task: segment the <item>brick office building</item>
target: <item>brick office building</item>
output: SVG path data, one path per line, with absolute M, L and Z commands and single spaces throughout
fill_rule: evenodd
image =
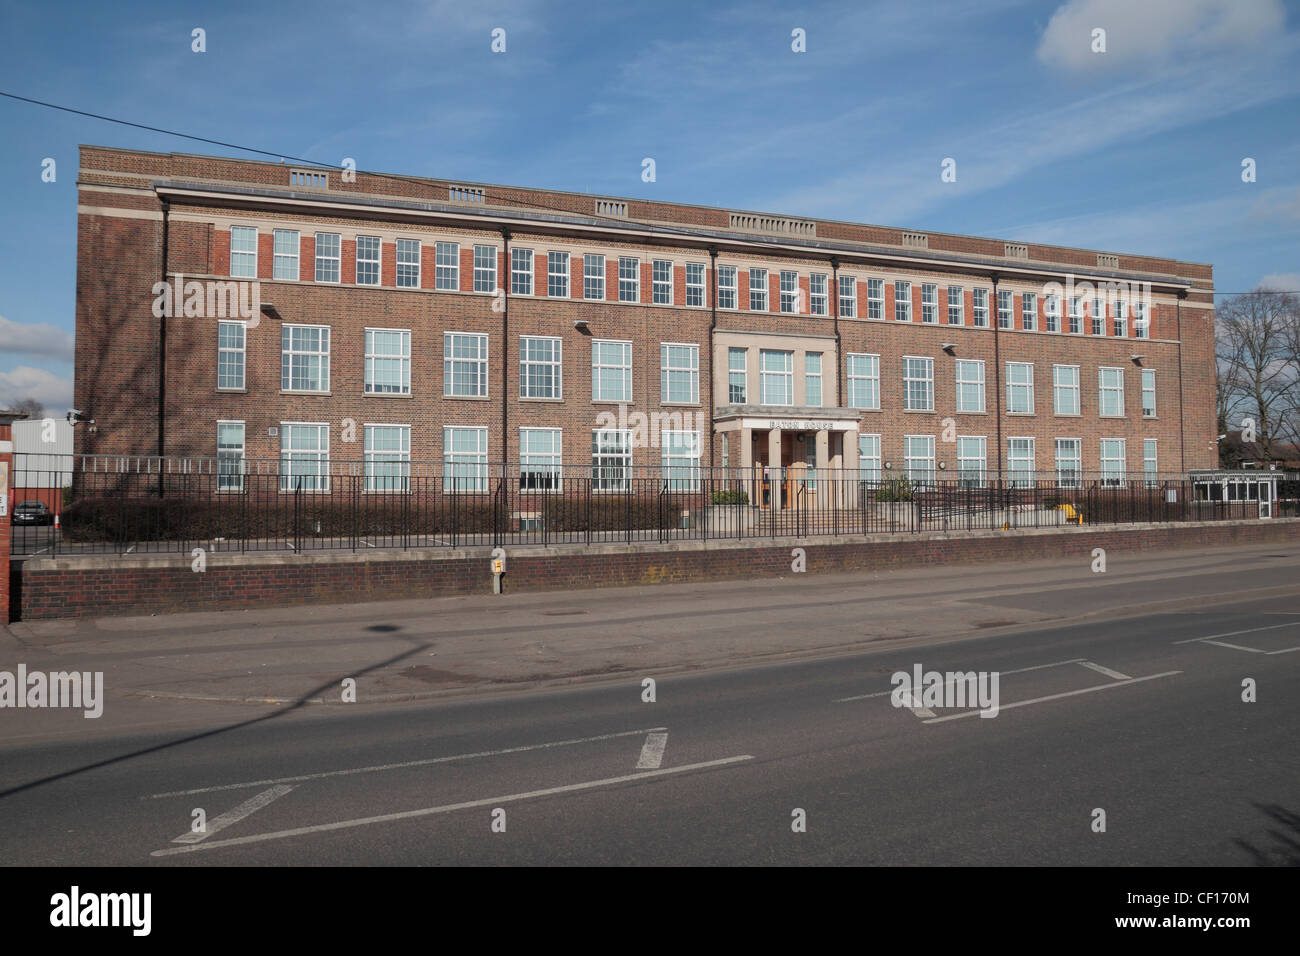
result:
M 459 474 L 473 490 L 488 463 L 520 463 L 523 484 L 548 488 L 563 468 L 591 468 L 615 484 L 628 464 L 680 476 L 692 466 L 858 468 L 868 475 L 967 477 L 1177 472 L 1215 466 L 1212 268 L 1205 264 L 643 200 L 86 146 L 80 166 L 75 403 L 96 424 L 77 433 L 79 453 L 272 459 L 311 482 L 321 459 L 364 461 L 378 488 L 412 461 L 433 463 Z M 231 315 L 240 293 L 249 301 L 248 316 Z

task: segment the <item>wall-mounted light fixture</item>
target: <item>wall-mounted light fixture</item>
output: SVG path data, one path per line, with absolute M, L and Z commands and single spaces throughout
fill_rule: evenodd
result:
M 574 327 L 580 334 L 587 335 L 592 335 L 589 326 L 589 321 L 585 319 L 578 319 L 574 321 Z

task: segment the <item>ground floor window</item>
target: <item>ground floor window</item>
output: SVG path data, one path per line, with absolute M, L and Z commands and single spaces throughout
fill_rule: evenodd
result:
M 963 487 L 981 487 L 985 484 L 987 454 L 985 437 L 958 436 L 957 441 L 957 459 L 959 484 Z
M 598 429 L 592 431 L 592 491 L 630 491 L 632 462 L 630 432 L 626 430 L 610 429 Z
M 281 423 L 281 491 L 329 491 L 328 461 L 329 457 L 329 425 L 322 423 Z
M 700 466 L 700 448 L 699 433 L 695 431 L 663 431 L 660 436 L 662 459 L 662 475 L 669 491 L 695 491 L 699 490 Z
M 488 491 L 488 476 L 487 453 L 488 434 L 486 427 L 444 427 L 444 471 L 443 492 L 462 492 L 481 493 Z
M 368 425 L 364 426 L 364 467 L 363 489 L 367 492 L 408 492 L 410 488 L 410 427 L 406 425 Z
M 904 439 L 905 461 L 905 473 L 911 484 L 925 487 L 934 481 L 935 465 L 935 436 L 906 435 Z
M 243 491 L 244 460 L 245 452 L 245 425 L 243 421 L 218 421 L 217 426 L 217 454 L 218 464 L 217 491 L 238 492 Z
M 527 490 L 556 491 L 560 490 L 561 468 L 562 430 L 557 428 L 520 428 L 520 488 Z

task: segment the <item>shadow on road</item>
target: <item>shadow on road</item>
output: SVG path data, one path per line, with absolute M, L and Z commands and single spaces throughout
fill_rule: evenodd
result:
M 1271 843 L 1260 847 L 1243 838 L 1235 838 L 1234 842 L 1249 854 L 1257 866 L 1300 866 L 1300 814 L 1277 804 L 1257 804 L 1253 805 L 1280 829 L 1270 827 L 1265 831 Z

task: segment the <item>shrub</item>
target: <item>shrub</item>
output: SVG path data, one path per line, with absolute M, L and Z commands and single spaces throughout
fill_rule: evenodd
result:
M 712 504 L 717 505 L 746 505 L 750 502 L 746 491 L 738 490 L 718 490 L 713 492 L 711 500 Z
M 875 498 L 876 502 L 897 502 L 913 500 L 913 489 L 910 481 L 905 475 L 897 478 L 886 479 L 876 493 Z

